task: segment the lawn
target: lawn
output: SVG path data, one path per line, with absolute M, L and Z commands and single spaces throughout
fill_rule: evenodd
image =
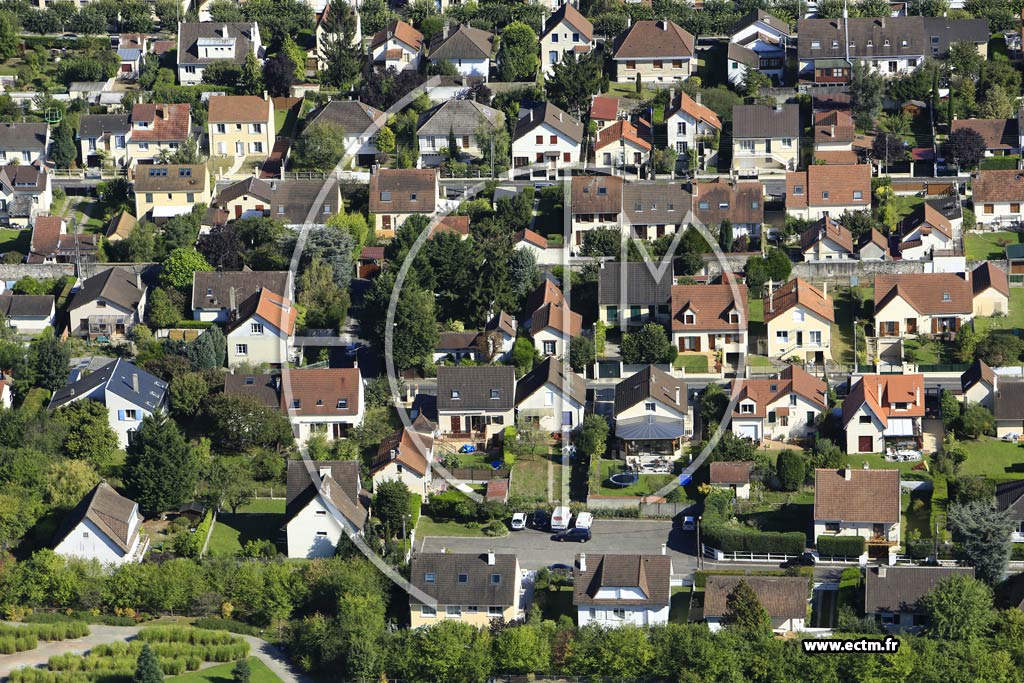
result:
M 105 208 L 102 202 L 94 201 L 85 201 L 79 203 L 75 208 L 74 213 L 74 217 L 81 232 L 90 233 L 103 233 L 106 229 L 106 225 L 104 221 Z
M 655 90 L 646 84 L 642 86 L 641 94 L 636 91 L 635 81 L 631 81 L 627 83 L 617 83 L 613 82 L 609 83 L 609 88 L 606 94 L 611 97 L 616 97 L 630 99 L 647 101 L 655 96 Z
M 534 595 L 534 602 L 539 607 L 543 620 L 557 621 L 563 615 L 568 616 L 575 621 L 576 609 L 573 604 L 573 586 L 560 586 L 555 590 L 539 590 Z
M 748 301 L 748 310 L 749 322 L 753 323 L 755 322 L 764 323 L 764 313 L 763 306 L 764 300 L 761 298 L 753 298 Z
M 747 364 L 752 367 L 774 367 L 774 365 L 770 359 L 764 356 L 752 354 L 748 354 L 746 358 Z
M 293 107 L 288 109 L 275 111 L 275 127 L 277 135 L 292 138 L 294 135 L 298 120 L 298 107 Z
M 903 538 L 906 539 L 908 534 L 913 531 L 919 532 L 921 538 L 930 538 L 932 534 L 931 514 L 932 494 L 929 490 L 920 493 L 903 491 L 901 495 L 901 515 Z
M 1006 232 L 987 232 L 983 233 L 967 232 L 964 237 L 965 256 L 969 261 L 986 260 L 996 260 L 1005 258 L 1005 246 L 1020 242 L 1018 233 Z
M 911 214 L 917 206 L 923 204 L 924 199 L 916 196 L 897 196 L 892 199 L 896 205 L 897 216 L 900 221 Z
M 27 254 L 29 250 L 31 235 L 31 230 L 4 229 L 0 229 L 0 253 L 5 253 L 11 251 L 15 251 L 22 254 Z
M 807 532 L 811 527 L 813 502 L 813 492 L 809 489 L 798 493 L 777 493 L 773 495 L 766 494 L 760 501 L 739 504 L 735 516 L 739 521 L 750 524 L 761 530 L 782 532 L 797 531 Z
M 975 329 L 981 336 L 992 330 L 1010 330 L 1018 328 L 1024 328 L 1024 288 L 1011 288 L 1010 292 L 1009 311 L 1008 315 L 996 317 L 979 317 L 974 320 Z
M 418 537 L 422 538 L 427 536 L 442 537 L 446 536 L 467 537 L 482 537 L 485 535 L 481 528 L 472 528 L 457 522 L 436 522 L 426 515 L 420 517 L 417 527 Z
M 548 477 L 549 461 L 547 457 L 538 455 L 531 458 L 517 458 L 513 470 L 510 495 L 523 498 L 529 501 L 548 502 Z
M 192 672 L 165 679 L 170 683 L 229 683 L 233 680 L 232 673 L 235 663 L 231 662 L 215 666 L 199 671 Z M 277 676 L 257 658 L 249 656 L 248 660 L 251 671 L 250 683 L 281 683 L 281 679 Z
M 854 318 L 862 320 L 866 318 L 863 307 L 859 308 L 847 289 L 835 295 L 835 313 L 836 321 L 832 327 L 832 357 L 835 362 L 843 364 L 852 365 L 854 360 L 853 354 L 854 338 Z M 860 287 L 864 302 L 873 301 L 873 288 L 867 287 Z M 859 351 L 863 354 L 864 350 L 862 347 Z
M 707 373 L 709 365 L 707 356 L 702 354 L 688 354 L 684 353 L 677 356 L 673 364 L 676 369 L 683 369 L 688 373 Z
M 687 623 L 689 615 L 689 607 L 692 589 L 690 586 L 675 586 L 671 588 L 671 597 L 669 619 L 669 623 Z
M 249 540 L 265 539 L 276 543 L 282 534 L 281 529 L 284 521 L 285 503 L 284 499 L 259 499 L 246 506 L 239 508 L 237 515 L 226 512 L 219 514 L 213 528 L 208 551 L 209 555 L 235 556 Z
M 982 437 L 977 440 L 965 440 L 961 442 L 968 452 L 967 461 L 960 467 L 960 475 L 981 475 L 996 480 L 1003 480 L 1019 478 L 1024 471 L 1024 447 L 1018 444 L 989 437 Z
M 934 365 L 950 361 L 951 346 L 934 340 L 908 338 L 904 340 L 904 356 L 912 362 L 921 365 Z
M 641 496 L 653 494 L 676 479 L 674 474 L 653 474 L 641 475 L 636 483 L 623 487 L 612 485 L 609 480 L 610 476 L 622 472 L 624 464 L 620 459 L 606 460 L 598 460 L 596 464 L 600 469 L 600 490 L 593 493 L 606 496 Z

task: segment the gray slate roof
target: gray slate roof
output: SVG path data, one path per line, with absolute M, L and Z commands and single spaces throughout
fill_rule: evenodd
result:
M 105 481 L 101 481 L 71 512 L 66 515 L 54 538 L 52 545 L 56 547 L 84 520 L 90 521 L 98 528 L 125 553 L 131 549 L 141 528 L 142 516 L 136 512 L 136 503 L 118 493 Z M 134 518 L 138 523 L 130 536 L 129 529 Z
M 48 127 L 47 123 L 0 123 L 0 150 L 14 150 L 19 152 L 23 150 L 31 150 L 37 153 L 45 153 Z
M 5 294 L 0 296 L 0 313 L 8 319 L 29 318 L 47 318 L 54 309 L 55 297 L 51 295 L 11 295 Z
M 514 604 L 520 583 L 520 578 L 516 572 L 517 559 L 514 554 L 494 554 L 494 565 L 488 565 L 488 554 L 450 553 L 421 553 L 412 558 L 410 580 L 414 586 L 435 599 L 439 605 L 477 606 L 485 611 L 488 606 L 508 607 Z M 411 593 L 409 602 L 414 605 L 423 604 Z
M 630 223 L 636 225 L 679 225 L 685 220 L 692 207 L 692 195 L 681 183 L 636 182 L 634 183 L 624 183 L 622 191 L 622 204 L 623 210 Z
M 881 612 L 918 612 L 917 602 L 942 580 L 957 574 L 963 574 L 974 577 L 974 567 L 946 567 L 896 566 L 884 568 L 885 578 L 879 576 L 879 567 L 869 567 L 865 573 L 865 612 L 869 614 Z
M 654 399 L 683 413 L 687 413 L 688 396 L 686 383 L 649 364 L 638 372 L 620 381 L 615 387 L 615 396 L 614 409 L 616 415 L 647 399 Z M 679 400 L 675 400 L 678 394 Z
M 469 26 L 461 25 L 446 38 L 440 37 L 434 40 L 430 47 L 430 60 L 455 60 L 459 59 L 476 60 L 489 58 L 493 52 L 494 34 Z
M 1024 519 L 1024 480 L 1015 480 L 1017 481 L 1005 482 L 997 485 L 995 491 L 995 496 L 997 508 L 1001 511 L 1010 511 L 1012 519 L 1017 520 Z
M 204 64 L 216 61 L 232 61 L 237 64 L 243 64 L 247 54 L 253 51 L 253 45 L 255 34 L 257 30 L 255 22 L 185 22 L 179 24 L 177 61 L 179 65 L 198 64 Z M 234 59 L 227 60 L 200 59 L 198 51 L 198 39 L 203 38 L 221 38 L 221 32 L 226 25 L 229 38 L 235 38 Z
M 326 484 L 326 490 L 331 502 L 348 521 L 358 528 L 362 528 L 369 514 L 369 494 L 359 485 L 359 463 L 355 461 L 310 461 L 289 459 L 287 467 L 286 507 L 285 523 L 287 524 L 315 498 L 322 484 Z M 314 481 L 314 477 L 318 477 L 321 468 L 330 470 L 324 481 Z
M 278 410 L 280 406 L 278 390 L 278 376 L 267 374 L 231 374 L 224 377 L 224 394 L 251 398 L 264 407 Z
M 69 307 L 72 310 L 101 298 L 128 310 L 135 310 L 144 295 L 144 290 L 138 287 L 135 275 L 121 268 L 113 267 L 101 273 L 85 280 L 80 290 L 75 294 Z
M 321 121 L 338 125 L 344 130 L 346 137 L 356 137 L 364 135 L 364 131 L 369 130 L 374 121 L 380 118 L 380 124 L 384 125 L 387 117 L 379 110 L 369 105 L 353 100 L 334 100 L 307 116 L 307 131 L 312 123 Z
M 586 401 L 586 382 L 581 376 L 572 371 L 567 364 L 549 355 L 543 362 L 536 366 L 516 383 L 515 399 L 517 405 L 536 392 L 549 384 L 555 387 L 566 396 L 584 405 Z
M 247 195 L 254 196 L 266 201 L 267 206 L 263 211 L 268 217 L 289 224 L 302 224 L 308 221 L 314 224 L 323 224 L 329 216 L 338 212 L 337 178 L 332 176 L 327 179 L 327 188 L 323 204 L 315 207 L 316 200 L 324 186 L 324 181 L 305 179 L 282 180 L 272 179 L 264 180 L 251 177 L 233 184 L 225 188 L 217 195 L 217 205 L 224 206 L 228 201 Z M 324 207 L 329 207 L 330 213 L 324 214 Z M 315 208 L 317 209 L 311 216 L 310 211 Z
M 661 263 L 629 262 L 624 264 L 620 262 L 604 262 L 599 272 L 598 291 L 598 305 L 607 305 L 622 306 L 622 299 L 619 288 L 623 285 L 621 271 L 625 268 L 625 279 L 626 295 L 624 299 L 627 305 L 665 305 L 671 302 L 671 288 L 674 282 L 673 265 L 669 264 L 658 274 Z
M 167 390 L 167 382 L 124 360 L 119 359 L 97 370 L 73 379 L 67 384 L 55 392 L 49 404 L 50 409 L 58 408 L 84 396 L 95 396 L 100 388 L 105 393 L 112 393 L 151 413 L 156 411 L 162 404 Z M 137 380 L 138 392 L 133 389 Z
M 993 398 L 993 411 L 996 420 L 1004 420 L 1019 421 L 1024 420 L 1024 381 L 1010 381 L 1004 380 L 998 382 L 998 389 Z
M 438 368 L 437 379 L 437 406 L 439 411 L 472 411 L 505 412 L 514 408 L 515 392 L 515 377 L 514 368 L 507 366 L 443 366 Z M 497 390 L 497 397 L 492 399 L 492 390 Z M 459 398 L 451 396 L 454 390 Z
M 82 115 L 78 136 L 79 139 L 100 138 L 104 133 L 117 134 L 127 134 L 131 129 L 130 114 L 123 114 Z
M 505 117 L 503 112 L 471 100 L 448 100 L 420 114 L 417 125 L 417 135 L 447 136 L 452 131 L 457 137 L 474 136 L 483 123 L 487 123 L 492 130 L 497 130 L 504 126 Z
M 987 19 L 953 20 L 941 17 L 908 16 L 904 17 L 864 18 L 850 18 L 846 27 L 842 19 L 803 19 L 798 22 L 798 55 L 801 60 L 845 59 L 847 52 L 846 36 L 848 32 L 850 57 L 873 58 L 927 56 L 946 57 L 950 43 L 958 42 L 986 43 L 989 36 Z M 812 47 L 816 40 L 818 47 Z
M 216 272 L 196 272 L 193 278 L 192 309 L 213 309 L 230 308 L 231 289 L 234 288 L 236 308 L 244 301 L 264 288 L 282 297 L 290 298 L 289 271 L 220 271 Z
M 772 107 L 765 105 L 736 105 L 733 109 L 733 138 L 778 138 L 785 137 L 798 138 L 800 134 L 799 105 L 795 104 L 784 104 L 778 107 Z
M 654 608 L 668 605 L 670 601 L 671 560 L 668 556 L 658 555 L 588 555 L 586 557 L 586 571 L 581 571 L 579 556 L 574 564 L 573 575 L 574 580 L 573 605 L 646 606 Z M 637 588 L 647 597 L 626 599 L 597 597 L 602 588 Z
M 514 139 L 518 139 L 530 133 L 536 128 L 546 123 L 559 132 L 577 142 L 581 141 L 583 137 L 583 125 L 571 116 L 554 105 L 548 102 L 543 102 L 533 109 L 522 111 L 516 125 Z

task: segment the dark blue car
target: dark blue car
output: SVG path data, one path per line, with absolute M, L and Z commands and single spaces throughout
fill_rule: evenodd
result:
M 567 541 L 585 543 L 591 539 L 591 532 L 589 529 L 581 528 L 572 528 L 558 533 L 553 536 L 553 540 L 560 542 L 565 542 Z

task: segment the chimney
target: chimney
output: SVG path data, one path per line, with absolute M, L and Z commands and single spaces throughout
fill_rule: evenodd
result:
M 138 373 L 133 373 L 131 378 L 132 384 L 132 389 L 134 393 L 139 394 L 139 377 Z
M 391 459 L 393 460 L 397 458 L 398 454 L 398 450 L 396 449 L 391 449 L 389 453 Z
M 774 289 L 770 280 L 768 284 L 769 298 L 769 313 L 774 313 Z
M 232 285 L 229 290 L 229 310 L 235 313 L 236 309 L 236 296 L 235 289 Z
M 880 564 L 877 569 L 878 577 L 883 579 L 886 578 L 887 566 L 883 564 Z
M 222 28 L 222 37 L 226 39 L 229 37 L 229 32 L 228 28 L 226 24 L 224 24 Z
M 680 387 L 677 385 L 675 388 L 675 403 L 679 406 L 681 402 L 680 399 Z
M 442 35 L 443 39 L 447 39 L 449 36 L 450 26 L 450 22 L 446 21 L 443 26 L 443 30 Z
M 586 553 L 580 553 L 579 558 L 579 568 L 581 573 L 585 573 L 587 571 L 586 558 Z
M 843 474 L 844 478 L 847 482 L 852 480 L 852 470 L 850 466 L 844 467 Z
M 835 136 L 835 127 L 833 124 L 830 128 L 830 137 L 834 138 Z
M 970 271 L 966 270 L 965 271 L 963 276 L 965 280 L 965 281 L 969 283 L 970 281 Z
M 998 393 L 998 374 L 993 373 L 992 387 L 993 393 L 996 394 Z
M 702 100 L 702 95 L 700 91 L 698 91 L 694 99 L 697 104 L 701 104 Z
M 915 405 L 916 405 L 920 404 L 920 387 L 915 387 Z
M 562 122 L 563 120 L 563 113 L 561 112 L 558 113 L 558 118 L 559 122 Z
M 668 20 L 666 19 L 662 19 L 660 23 L 660 26 L 661 30 L 666 31 L 668 30 Z
M 496 560 L 495 554 L 493 550 L 489 550 L 487 553 L 487 562 L 488 566 L 495 566 Z
M 319 469 L 319 475 L 322 480 L 330 475 L 330 468 L 322 466 Z
M 143 288 L 142 281 L 141 272 L 136 272 L 136 285 L 137 289 L 142 290 Z

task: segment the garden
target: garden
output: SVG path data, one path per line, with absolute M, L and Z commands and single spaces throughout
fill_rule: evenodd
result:
M 9 655 L 35 649 L 40 641 L 45 641 L 49 642 L 80 638 L 89 635 L 89 628 L 86 623 L 79 621 L 62 621 L 55 623 L 36 623 L 17 626 L 0 624 L 0 655 Z

